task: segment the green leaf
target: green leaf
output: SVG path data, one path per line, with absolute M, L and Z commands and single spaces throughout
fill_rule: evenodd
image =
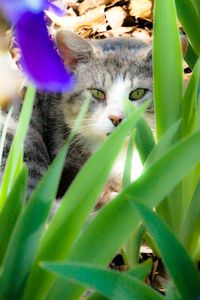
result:
M 135 143 L 137 147 L 142 163 L 144 163 L 155 145 L 155 143 L 152 131 L 144 118 L 141 118 L 138 123 L 136 127 L 136 132 Z M 149 112 L 145 113 L 148 114 L 148 113 Z
M 122 255 L 126 265 L 130 268 L 134 267 L 138 262 L 139 257 L 140 253 L 140 248 L 142 241 L 143 235 L 144 237 L 145 230 L 142 224 L 141 223 L 139 227 L 138 225 L 138 230 L 135 231 L 131 236 L 125 243 L 124 247 L 122 249 Z
M 91 300 L 107 300 L 110 299 L 106 297 L 97 292 L 94 292 L 94 293 L 86 299 Z
M 25 197 L 27 182 L 27 168 L 24 166 L 17 179 L 16 180 L 5 204 L 0 215 L 0 265 L 1 265 L 8 245 L 9 241 L 17 220 L 23 207 L 23 201 Z
M 195 6 L 193 5 L 191 0 L 183 0 L 185 1 L 179 0 L 175 0 L 177 9 L 178 18 L 187 34 L 188 37 L 191 43 L 193 48 L 198 55 L 200 55 L 200 38 L 199 40 L 200 32 L 200 16 L 199 16 Z M 198 11 L 200 5 L 198 3 Z
M 199 58 L 195 66 L 191 77 L 184 95 L 182 105 L 182 117 L 181 132 L 183 137 L 184 137 L 200 129 L 200 76 L 200 58 Z
M 12 187 L 16 178 L 21 170 L 22 166 L 23 166 L 22 161 L 23 148 L 26 135 L 29 126 L 34 100 L 35 93 L 35 89 L 33 86 L 29 86 L 27 90 L 26 94 L 20 115 L 17 129 L 10 149 L 5 168 L 0 189 L 0 210 L 1 210 Z
M 190 202 L 190 204 L 187 210 L 182 223 L 182 226 L 180 234 L 180 238 L 182 242 L 188 251 L 191 255 L 195 252 L 195 248 L 198 244 L 199 239 L 200 235 L 200 205 L 199 201 L 200 191 L 200 182 L 198 182 L 193 196 Z
M 149 154 L 153 148 L 155 144 L 155 143 L 152 131 L 149 126 L 144 117 L 141 117 L 136 126 L 136 135 L 135 142 L 142 162 L 143 164 L 146 160 Z M 129 100 L 126 100 L 125 103 L 125 110 L 127 115 L 128 115 L 136 109 L 131 103 Z M 152 101 L 153 100 L 149 100 L 147 103 L 148 107 Z M 148 119 L 150 112 L 146 112 L 146 114 L 145 114 Z
M 86 265 L 78 264 L 56 263 L 43 263 L 42 266 L 49 271 L 55 272 L 67 278 L 71 278 L 79 282 L 92 287 L 96 289 L 104 295 L 110 299 L 117 300 L 147 300 L 145 299 L 154 300 L 160 300 L 165 298 L 159 294 L 155 291 L 139 280 L 132 277 L 127 274 L 120 273 L 105 269 L 97 267 Z
M 149 259 L 143 263 L 141 263 L 137 265 L 132 269 L 128 270 L 125 274 L 132 276 L 138 279 L 143 281 L 148 275 L 151 271 L 153 265 L 153 261 L 150 259 Z M 103 296 L 104 295 L 97 293 L 99 292 L 95 292 L 87 299 L 90 300 L 107 300 L 109 299 Z
M 82 234 L 77 240 L 70 252 L 69 261 L 89 262 L 101 265 L 106 265 L 111 261 L 115 254 L 122 245 L 138 228 L 140 222 L 140 218 L 137 212 L 128 200 L 132 201 L 137 200 L 147 204 L 151 208 L 156 207 L 177 185 L 184 176 L 199 162 L 200 158 L 199 152 L 200 146 L 200 131 L 175 145 L 162 157 L 156 162 L 144 171 L 142 175 L 131 185 L 103 208 L 92 222 L 88 226 Z M 65 291 L 70 300 L 73 299 L 74 293 L 81 295 L 84 289 L 74 284 L 70 283 L 70 287 L 66 283 Z M 69 287 L 72 292 L 69 292 Z
M 145 225 L 155 240 L 159 250 L 160 250 L 161 256 L 169 273 L 170 274 L 177 289 L 183 300 L 195 300 L 199 297 L 200 293 L 200 276 L 190 257 L 189 256 L 186 251 L 174 235 L 163 221 L 154 213 L 148 208 L 139 202 L 136 201 L 131 204 L 137 208 L 143 220 Z
M 175 142 L 175 138 L 177 134 L 177 132 L 180 126 L 180 121 L 177 121 L 177 122 L 170 126 L 168 130 L 167 130 L 153 149 L 149 155 L 145 163 L 145 168 L 148 167 L 157 161 L 163 156 L 165 155 L 170 148 L 171 147 L 172 147 Z
M 132 275 L 134 277 L 139 279 L 143 281 L 149 274 L 150 273 L 153 266 L 153 262 L 152 259 L 149 259 L 144 262 L 136 265 L 131 269 L 127 271 L 127 274 Z
M 122 122 L 108 138 L 106 141 L 87 162 L 82 168 L 69 188 L 64 196 L 60 207 L 51 222 L 42 242 L 39 254 L 37 260 L 58 260 L 65 259 L 73 243 L 80 234 L 80 232 L 88 216 L 95 205 L 102 189 L 108 178 L 110 171 L 128 133 L 134 126 L 140 117 L 140 112 L 144 111 L 147 105 L 145 103 L 141 108 L 131 114 L 131 116 Z M 23 299 L 30 299 L 33 292 L 37 300 L 42 299 L 46 294 L 54 279 L 54 276 L 48 274 L 41 276 L 41 271 L 36 265 L 33 270 L 29 280 L 25 294 Z M 40 280 L 40 285 L 38 288 L 37 281 Z
M 0 299 L 20 299 L 22 294 L 27 277 L 35 258 L 42 234 L 45 228 L 45 224 L 55 198 L 66 155 L 68 144 L 65 144 L 62 148 L 33 193 L 26 207 L 23 211 L 18 220 L 14 230 L 4 259 L 0 276 Z
M 189 82 L 183 99 L 182 106 L 182 113 L 181 134 L 183 137 L 187 136 L 196 131 L 200 129 L 200 92 L 199 88 L 200 84 L 200 58 L 196 64 Z M 184 180 L 184 201 L 183 199 L 185 209 L 187 209 L 196 186 L 199 179 L 200 171 L 200 166 L 198 165 Z
M 170 1 L 156 0 L 154 9 L 154 28 L 153 51 L 154 86 L 155 109 L 156 115 L 156 123 L 158 139 L 160 139 L 166 130 L 175 122 L 180 119 L 180 109 L 182 97 L 182 84 L 183 80 L 182 61 L 182 54 L 179 34 L 177 26 L 176 11 L 175 4 L 173 0 Z M 164 49 L 165 49 L 168 55 L 164 55 Z
M 132 133 L 131 133 L 126 156 L 125 165 L 122 180 L 122 189 L 125 189 L 129 184 L 130 186 L 131 180 L 132 162 L 132 161 L 134 145 L 135 136 L 135 132 L 134 132 Z
M 186 55 L 185 56 L 185 60 L 191 69 L 193 69 L 198 59 L 198 56 L 193 49 L 190 43 L 188 41 L 188 46 Z
M 200 4 L 199 0 L 192 0 L 195 7 L 199 15 L 200 18 Z
M 167 284 L 166 289 L 166 300 L 182 300 L 180 296 L 178 294 L 177 296 L 177 291 L 175 290 L 174 283 L 173 285 L 171 281 L 170 280 Z

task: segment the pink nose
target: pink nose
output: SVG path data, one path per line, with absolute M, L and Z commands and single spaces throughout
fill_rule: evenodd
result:
M 123 119 L 123 117 L 122 116 L 110 115 L 109 118 L 115 127 L 118 125 L 119 125 L 119 124 Z

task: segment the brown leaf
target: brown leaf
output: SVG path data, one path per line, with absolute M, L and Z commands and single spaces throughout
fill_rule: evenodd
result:
M 84 27 L 92 27 L 92 29 L 94 25 L 105 24 L 106 20 L 105 19 L 104 11 L 105 7 L 106 6 L 102 5 L 85 13 L 84 15 L 75 17 L 76 16 L 66 16 L 62 17 L 58 16 L 51 12 L 46 11 L 47 16 L 51 19 L 54 25 L 54 30 L 56 27 L 56 30 L 61 29 L 66 29 L 72 31 L 79 31 L 79 28 Z
M 138 18 L 138 17 L 140 18 L 147 19 L 151 18 L 152 14 L 152 1 L 150 0 L 131 0 L 129 6 L 130 11 L 130 15 L 135 17 Z
M 127 14 L 123 8 L 119 6 L 115 6 L 107 10 L 105 14 L 106 14 L 106 18 L 111 28 L 114 29 L 121 27 Z
M 81 15 L 87 11 L 91 9 L 95 8 L 101 5 L 105 5 L 105 6 L 109 5 L 113 5 L 117 3 L 118 2 L 120 1 L 118 0 L 84 0 L 83 2 L 79 4 L 78 10 L 80 15 Z

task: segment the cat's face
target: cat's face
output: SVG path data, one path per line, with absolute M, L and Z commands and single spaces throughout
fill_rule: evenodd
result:
M 72 34 L 76 40 L 74 45 L 70 37 L 71 47 L 63 49 L 62 47 L 68 47 L 69 42 L 67 42 L 69 38 L 65 37 L 66 44 L 61 46 L 62 56 L 66 59 L 65 63 L 70 65 L 77 79 L 76 88 L 69 94 L 63 96 L 63 109 L 66 121 L 68 126 L 72 127 L 82 104 L 85 99 L 90 99 L 90 104 L 89 109 L 78 132 L 94 144 L 100 144 L 116 127 L 125 117 L 124 104 L 124 99 L 129 99 L 134 106 L 138 107 L 148 99 L 152 99 L 152 72 L 151 51 L 150 47 L 136 40 L 120 38 L 118 39 L 109 39 L 101 41 L 91 41 L 91 44 Z M 62 54 L 66 49 L 67 53 Z M 84 50 L 84 54 L 80 51 Z

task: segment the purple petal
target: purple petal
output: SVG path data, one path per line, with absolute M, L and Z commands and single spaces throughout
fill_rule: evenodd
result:
M 63 64 L 57 52 L 54 48 L 53 42 L 49 38 L 44 18 L 44 12 L 36 13 L 26 12 L 19 20 L 16 25 L 16 37 L 21 49 L 22 53 L 22 65 L 25 71 L 35 84 L 38 88 L 46 91 L 50 91 L 61 92 L 69 90 L 73 87 L 74 82 L 74 78 L 68 73 Z
M 0 0 L 0 6 L 7 17 L 12 23 L 16 23 L 23 14 L 28 11 L 35 13 L 38 13 L 47 8 L 49 4 L 48 1 L 49 0 Z

